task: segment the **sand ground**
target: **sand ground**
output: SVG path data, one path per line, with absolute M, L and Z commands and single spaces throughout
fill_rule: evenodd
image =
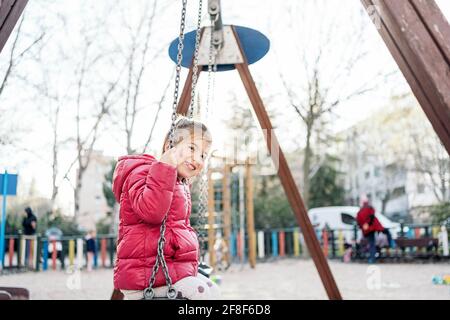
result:
M 399 299 L 403 300 L 418 299 L 440 299 L 450 300 L 450 285 L 434 285 L 431 280 L 434 275 L 450 274 L 450 263 L 422 264 L 379 264 L 370 266 L 362 263 L 353 263 L 347 264 L 336 261 L 329 261 L 330 266 L 338 286 L 344 299 Z M 234 264 L 227 271 L 217 273 L 221 278 L 221 291 L 224 299 L 327 299 L 326 295 L 312 260 L 286 259 L 269 262 L 259 263 L 254 270 L 247 265 Z M 28 288 L 31 294 L 31 299 L 109 299 L 113 288 L 112 279 L 113 273 L 112 269 L 101 269 L 88 272 L 84 270 L 76 272 L 53 271 L 20 273 L 0 276 L 0 286 L 20 286 Z

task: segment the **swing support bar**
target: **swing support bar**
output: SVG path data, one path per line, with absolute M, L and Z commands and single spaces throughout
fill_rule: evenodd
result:
M 394 1 L 380 0 L 361 0 L 387 46 L 436 132 L 449 154 L 450 154 L 450 26 L 434 0 L 421 1 L 417 0 L 398 0 Z

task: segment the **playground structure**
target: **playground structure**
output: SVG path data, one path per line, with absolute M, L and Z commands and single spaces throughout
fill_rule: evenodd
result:
M 450 69 L 450 28 L 434 1 L 405 0 L 399 1 L 383 1 L 361 0 L 368 11 L 374 8 L 381 19 L 382 25 L 379 31 L 411 87 L 422 107 L 448 152 L 450 152 L 450 80 L 448 76 Z M 274 134 L 272 125 L 249 70 L 247 58 L 235 26 L 231 26 L 230 41 L 237 45 L 239 59 L 231 61 L 222 61 L 224 65 L 233 65 L 239 73 L 258 119 L 261 128 L 267 133 L 266 137 L 267 146 L 274 162 L 278 164 L 278 172 L 281 182 L 303 234 L 307 248 L 315 264 L 329 299 L 341 299 L 341 296 L 308 216 L 300 194 L 291 173 L 283 153 Z M 0 7 L 0 50 L 3 47 L 28 0 L 9 0 Z M 181 97 L 176 109 L 177 113 L 184 114 L 188 113 L 193 89 L 201 70 L 191 67 Z M 253 231 L 249 233 L 252 251 L 254 251 L 255 238 Z M 214 31 L 222 30 L 221 19 L 220 24 L 216 23 Z M 277 153 L 271 152 L 274 145 L 278 149 Z M 218 1 L 210 1 L 218 9 Z M 328 237 L 324 237 L 324 242 L 328 243 Z M 212 222 L 213 214 L 209 218 Z M 214 232 L 212 227 L 209 232 Z

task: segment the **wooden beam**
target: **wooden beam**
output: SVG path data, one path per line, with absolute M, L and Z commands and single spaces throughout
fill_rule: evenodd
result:
M 23 11 L 28 1 L 29 0 L 4 0 L 0 2 L 0 52 L 1 52 Z
M 373 19 L 381 22 L 378 30 L 428 118 L 447 151 L 450 155 L 450 26 L 434 0 L 398 0 L 394 1 L 378 0 L 361 0 L 365 8 L 372 14 L 374 7 L 381 19 Z
M 193 73 L 193 71 L 192 66 L 189 70 L 186 81 L 184 85 L 182 93 L 178 103 L 177 109 L 177 113 L 183 115 L 187 115 L 188 110 L 190 105 L 191 95 Z M 199 77 L 201 72 L 200 67 L 198 73 L 198 79 Z
M 114 289 L 112 294 L 110 298 L 110 300 L 124 300 L 124 296 L 122 292 L 118 289 Z
M 269 117 L 263 103 L 249 70 L 248 65 L 245 61 L 244 63 L 235 65 L 241 78 L 259 122 L 261 128 L 264 132 L 267 146 L 276 167 L 278 167 L 278 173 L 283 187 L 296 218 L 304 235 L 305 241 L 323 284 L 329 298 L 333 300 L 341 300 L 342 298 L 338 289 L 335 281 L 312 226 L 302 199 L 283 152 L 279 144 Z M 242 53 L 242 47 L 239 42 L 239 38 L 234 28 L 232 28 Z M 272 152 L 275 145 L 277 152 Z
M 254 218 L 253 187 L 253 183 L 252 168 L 249 159 L 245 166 L 246 190 L 246 202 L 247 224 L 248 243 L 249 251 L 249 263 L 252 269 L 256 267 L 256 239 Z

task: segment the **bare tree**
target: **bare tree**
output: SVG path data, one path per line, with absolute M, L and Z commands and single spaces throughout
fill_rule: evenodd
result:
M 410 150 L 413 160 L 413 168 L 423 179 L 423 187 L 428 187 L 433 193 L 437 201 L 440 203 L 450 202 L 450 159 L 442 143 L 430 126 L 424 120 L 422 124 L 415 122 L 411 124 L 410 130 L 411 134 Z
M 5 50 L 3 54 L 7 55 L 7 59 L 1 60 L 6 62 L 2 69 L 0 76 L 0 102 L 8 85 L 15 76 L 19 76 L 16 72 L 16 70 L 20 64 L 33 57 L 33 51 L 43 39 L 45 35 L 45 31 L 35 37 L 31 38 L 27 36 L 23 30 L 24 23 L 26 20 L 26 15 L 24 12 L 16 28 L 14 35 L 10 40 L 11 45 L 8 53 Z M 6 110 L 1 110 L 0 115 L 0 120 L 3 124 L 0 133 L 0 145 L 11 145 L 16 137 L 13 136 L 16 130 L 12 130 L 5 125 L 7 114 Z M 12 112 L 10 108 L 7 112 Z
M 156 111 L 150 131 L 142 152 L 144 153 L 146 152 L 151 140 L 153 136 L 154 130 L 159 117 L 159 115 L 163 107 L 163 104 L 166 100 L 167 94 L 175 74 L 175 69 L 174 67 L 172 74 L 169 79 L 158 102 L 158 107 Z
M 298 72 L 291 78 L 295 81 L 288 81 L 288 77 L 280 71 L 281 82 L 286 90 L 289 103 L 302 122 L 306 135 L 304 142 L 303 173 L 303 198 L 306 206 L 308 206 L 309 191 L 309 183 L 313 166 L 313 161 L 321 161 L 315 158 L 314 146 L 329 146 L 333 141 L 333 137 L 329 133 L 327 126 L 337 114 L 333 113 L 337 107 L 376 88 L 380 81 L 386 79 L 386 73 L 380 72 L 360 83 L 351 82 L 350 80 L 354 72 L 367 57 L 367 52 L 364 48 L 363 43 L 366 24 L 360 16 L 348 14 L 342 19 L 354 20 L 354 29 L 348 30 L 338 28 L 344 21 L 339 21 L 337 14 L 333 13 L 331 8 L 322 1 L 302 1 L 300 12 L 300 17 L 296 14 L 300 11 L 295 6 L 289 6 L 287 9 L 291 16 L 290 29 L 296 37 L 294 41 L 295 49 L 298 60 L 294 69 Z M 322 15 L 321 19 L 317 19 L 317 14 Z M 329 63 L 335 62 L 336 66 Z M 354 86 L 349 86 L 350 82 Z
M 159 4 L 157 0 L 150 3 L 146 1 L 137 24 L 128 17 L 124 12 L 121 16 L 122 25 L 126 28 L 129 40 L 121 50 L 123 57 L 127 62 L 126 75 L 126 79 L 118 85 L 123 89 L 123 97 L 117 107 L 111 115 L 111 121 L 123 129 L 125 138 L 125 145 L 127 154 L 135 153 L 138 148 L 133 143 L 133 137 L 135 133 L 136 125 L 139 120 L 140 112 L 149 107 L 153 103 L 142 102 L 143 85 L 145 76 L 149 74 L 148 70 L 156 65 L 157 60 L 166 50 L 168 43 L 162 43 L 159 45 L 155 45 L 156 41 L 153 41 L 155 31 L 154 26 L 156 18 L 164 13 L 173 2 L 171 1 Z M 158 117 L 171 82 L 172 76 L 164 90 L 159 101 L 155 103 L 157 109 L 155 113 L 154 123 L 150 130 L 149 136 L 143 147 L 144 153 L 148 146 Z

